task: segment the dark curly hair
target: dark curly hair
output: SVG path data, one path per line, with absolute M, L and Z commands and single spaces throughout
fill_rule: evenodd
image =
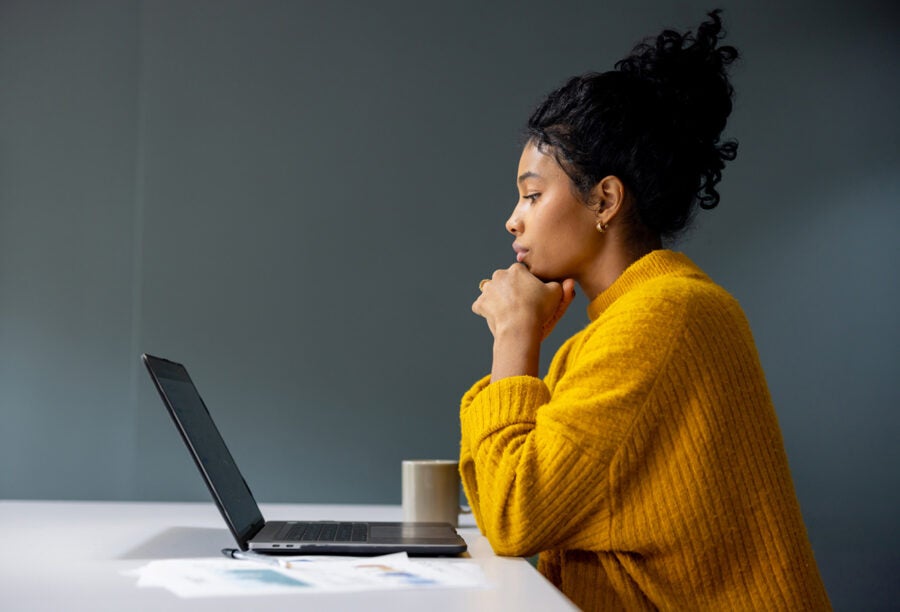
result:
M 634 200 L 633 217 L 642 224 L 643 232 L 671 239 L 687 226 L 697 203 L 704 209 L 714 208 L 720 200 L 716 188 L 726 161 L 736 158 L 737 141 L 718 141 L 732 108 L 733 90 L 726 69 L 739 55 L 733 46 L 718 45 L 724 34 L 719 9 L 708 13 L 709 20 L 699 25 L 696 35 L 668 30 L 639 44 L 630 55 L 615 64 L 615 70 L 576 76 L 548 96 L 527 121 L 526 140 L 553 154 L 572 181 L 581 199 L 587 203 L 592 188 L 606 175 L 618 176 Z

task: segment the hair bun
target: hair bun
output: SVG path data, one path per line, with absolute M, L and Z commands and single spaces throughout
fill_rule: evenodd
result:
M 649 39 L 635 47 L 631 55 L 615 64 L 617 70 L 644 82 L 652 88 L 660 103 L 669 110 L 665 115 L 686 119 L 707 138 L 715 138 L 722 130 L 732 107 L 733 89 L 728 80 L 726 69 L 738 56 L 738 51 L 732 46 L 717 46 L 723 35 L 720 9 L 709 13 L 710 20 L 699 25 L 696 36 L 689 32 L 683 34 L 672 30 L 665 30 L 654 39 Z
M 719 144 L 720 135 L 732 110 L 734 91 L 729 81 L 727 67 L 739 57 L 737 48 L 728 45 L 718 46 L 724 34 L 720 15 L 721 9 L 708 13 L 709 19 L 698 26 L 696 35 L 689 31 L 684 33 L 668 30 L 639 44 L 628 57 L 616 63 L 615 69 L 637 81 L 650 98 L 644 102 L 653 107 L 653 115 L 665 122 L 672 138 L 682 146 L 691 147 L 696 155 L 707 159 L 708 170 L 701 182 L 700 205 L 704 208 L 713 208 L 718 202 L 718 194 L 711 187 L 720 180 L 724 162 L 735 159 L 738 143 L 731 141 Z

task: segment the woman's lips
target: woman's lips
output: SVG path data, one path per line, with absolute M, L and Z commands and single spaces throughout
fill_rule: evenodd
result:
M 513 244 L 513 248 L 516 253 L 516 262 L 522 262 L 526 255 L 528 254 L 529 250 L 516 244 Z

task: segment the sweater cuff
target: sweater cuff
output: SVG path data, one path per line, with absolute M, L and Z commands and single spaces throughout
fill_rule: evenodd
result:
M 509 425 L 521 423 L 534 424 L 539 407 L 550 401 L 550 391 L 542 380 L 531 376 L 516 376 L 505 378 L 495 383 L 485 384 L 491 379 L 482 379 L 464 396 L 460 415 L 462 436 L 474 449 L 487 436 Z
M 473 384 L 471 388 L 465 393 L 461 400 L 460 410 L 462 411 L 466 410 L 479 393 L 491 383 L 491 376 L 487 375 Z

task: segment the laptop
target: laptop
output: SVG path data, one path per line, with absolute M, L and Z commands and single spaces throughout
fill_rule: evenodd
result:
M 466 543 L 449 523 L 353 522 L 323 521 L 266 521 L 204 403 L 184 366 L 169 360 L 145 354 L 141 357 L 157 389 L 199 470 L 218 508 L 241 550 L 273 554 L 377 555 L 401 552 L 418 556 L 456 555 L 466 551 Z

